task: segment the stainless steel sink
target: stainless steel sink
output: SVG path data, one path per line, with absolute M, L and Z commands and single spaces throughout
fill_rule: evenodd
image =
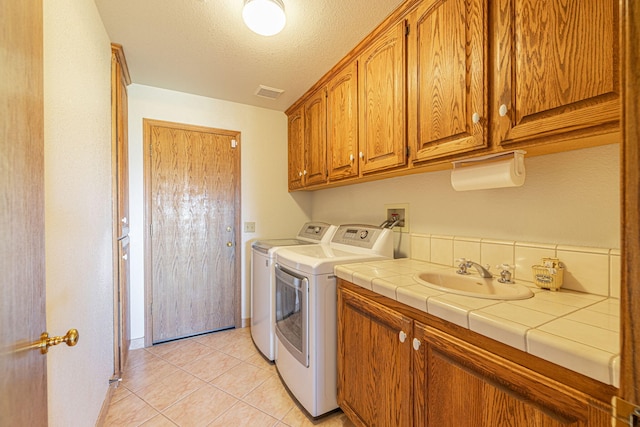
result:
M 501 300 L 517 300 L 529 298 L 533 296 L 533 292 L 528 288 L 519 284 L 513 284 L 501 283 L 497 280 L 493 278 L 483 278 L 472 275 L 463 275 L 452 273 L 446 273 L 424 272 L 413 277 L 419 283 L 430 288 L 456 294 L 479 298 Z

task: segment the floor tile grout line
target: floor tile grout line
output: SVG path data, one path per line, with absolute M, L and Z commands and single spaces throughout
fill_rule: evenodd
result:
M 296 426 L 297 423 L 290 424 L 282 421 L 294 412 L 297 405 L 294 399 L 292 405 L 279 417 L 273 415 L 246 400 L 253 392 L 273 377 L 278 377 L 273 372 L 274 364 L 264 363 L 256 357 L 261 355 L 250 338 L 249 331 L 234 330 L 216 341 L 225 344 L 217 347 L 198 341 L 194 338 L 187 339 L 207 347 L 212 351 L 197 357 L 186 363 L 194 363 L 215 351 L 238 360 L 237 364 L 211 379 L 206 380 L 171 361 L 167 359 L 172 352 L 181 351 L 181 347 L 177 345 L 172 349 L 161 356 L 145 349 L 139 349 L 147 353 L 139 359 L 137 364 L 132 367 L 127 366 L 127 370 L 137 367 L 154 360 L 159 359 L 177 369 L 171 375 L 179 370 L 228 395 L 235 400 L 232 405 L 206 424 L 211 425 L 218 419 L 242 403 L 275 420 L 271 427 L 287 427 Z M 236 396 L 213 383 L 217 378 L 242 365 L 269 373 L 264 378 L 253 386 L 240 397 Z M 172 423 L 177 424 L 164 413 L 176 404 L 206 386 L 202 384 L 184 396 L 174 402 L 161 411 L 157 409 L 146 400 L 138 394 L 142 388 L 136 392 L 126 386 L 121 384 L 130 394 L 134 395 L 150 407 L 156 413 L 146 422 L 159 415 Z M 250 345 L 241 343 L 246 340 Z M 159 382 L 155 381 L 152 385 Z

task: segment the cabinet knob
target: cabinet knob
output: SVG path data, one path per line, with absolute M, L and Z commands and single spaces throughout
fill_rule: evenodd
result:
M 307 170 L 303 170 L 302 174 L 305 175 L 307 175 Z
M 126 261 L 127 259 L 128 261 L 128 256 L 129 255 L 125 254 L 122 256 L 122 259 Z
M 360 159 L 364 159 L 364 154 L 363 152 L 359 152 L 359 155 Z
M 499 115 L 502 117 L 506 116 L 508 110 L 506 105 L 505 104 L 501 104 L 499 108 Z
M 123 224 L 127 224 L 128 223 L 128 219 L 125 215 L 125 217 L 122 217 L 121 221 Z
M 479 123 L 481 118 L 479 114 L 476 112 L 474 112 L 472 116 L 472 122 L 475 124 Z
M 355 158 L 353 154 L 350 154 L 350 161 L 353 162 Z
M 414 350 L 418 351 L 421 345 L 421 341 L 416 338 L 414 338 L 413 341 L 413 346 Z
M 302 176 L 302 172 L 300 170 L 298 175 L 301 177 Z
M 399 334 L 399 341 L 402 343 L 404 343 L 407 337 L 407 335 L 404 331 L 400 331 Z

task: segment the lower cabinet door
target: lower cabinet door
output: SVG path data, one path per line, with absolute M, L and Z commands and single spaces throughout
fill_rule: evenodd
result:
M 366 426 L 413 426 L 412 414 L 411 331 L 413 323 L 411 319 L 373 301 L 364 298 L 346 289 L 340 289 L 338 295 L 338 404 L 352 421 L 357 425 Z
M 521 366 L 416 321 L 414 328 L 415 337 L 420 343 L 419 348 L 414 354 L 414 371 L 415 425 L 492 427 L 497 426 L 571 426 L 582 427 L 609 426 L 610 420 L 607 409 L 588 396 L 561 383 L 540 375 Z

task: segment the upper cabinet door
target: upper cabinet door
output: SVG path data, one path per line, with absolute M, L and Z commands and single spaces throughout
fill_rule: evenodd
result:
M 304 141 L 304 163 L 305 169 L 303 170 L 305 186 L 325 183 L 327 179 L 326 154 L 326 89 L 322 88 L 315 93 L 304 105 L 305 134 Z
M 303 108 L 301 107 L 289 115 L 288 120 L 288 187 L 290 191 L 303 187 L 304 135 L 304 121 Z
M 492 20 L 495 26 L 493 38 L 495 65 L 494 99 L 491 114 L 495 117 L 493 135 L 497 144 L 506 145 L 539 139 L 544 142 L 612 132 L 618 129 L 620 116 L 619 37 L 619 0 L 547 0 L 543 7 L 535 0 L 500 0 L 495 2 Z
M 409 89 L 409 110 L 408 125 L 410 146 L 415 148 L 412 154 L 413 163 L 486 147 L 487 143 L 487 84 L 486 9 L 485 0 L 426 0 L 410 15 L 410 31 L 408 43 Z
M 327 89 L 327 145 L 329 173 L 329 180 L 331 181 L 353 177 L 357 177 L 359 172 L 358 165 L 358 95 L 357 72 L 357 62 L 354 61 L 330 80 Z
M 406 165 L 405 110 L 405 82 L 406 78 L 405 55 L 406 45 L 405 38 L 406 24 L 403 20 L 371 43 L 359 58 L 358 75 L 359 93 L 360 165 L 362 173 L 366 173 Z

